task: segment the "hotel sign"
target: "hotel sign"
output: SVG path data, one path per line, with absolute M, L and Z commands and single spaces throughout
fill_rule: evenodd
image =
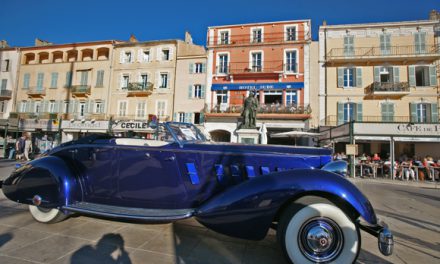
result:
M 211 89 L 212 91 L 231 90 L 241 90 L 245 91 L 250 90 L 262 90 L 285 89 L 300 89 L 304 88 L 304 83 L 302 82 L 277 82 L 273 83 L 234 83 L 216 84 L 212 84 Z
M 440 136 L 440 124 L 430 124 L 396 123 L 354 123 L 354 134 L 356 135 L 360 134 L 365 135 L 378 135 L 401 136 Z

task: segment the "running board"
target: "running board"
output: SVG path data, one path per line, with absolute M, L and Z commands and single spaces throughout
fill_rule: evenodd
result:
M 153 209 L 135 208 L 115 206 L 91 203 L 83 202 L 77 203 L 62 207 L 63 210 L 84 214 L 100 216 L 113 218 L 133 220 L 156 221 L 173 221 L 188 218 L 193 216 L 195 212 L 195 209 Z

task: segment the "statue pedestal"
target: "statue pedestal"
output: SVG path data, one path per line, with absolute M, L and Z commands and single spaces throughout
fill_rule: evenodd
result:
M 235 132 L 238 134 L 238 143 L 251 144 L 258 144 L 259 140 L 260 133 L 259 132 L 257 129 L 240 129 Z

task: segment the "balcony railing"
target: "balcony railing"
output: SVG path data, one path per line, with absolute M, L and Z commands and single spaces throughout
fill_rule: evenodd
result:
M 379 116 L 362 116 L 362 121 L 358 121 L 361 122 L 384 123 L 417 123 L 416 121 L 412 120 L 410 116 L 385 116 L 387 117 Z M 320 126 L 335 126 L 343 124 L 348 122 L 343 121 L 339 122 L 338 121 L 338 117 L 335 115 L 330 115 L 320 121 Z
M 40 113 L 28 112 L 11 112 L 9 116 L 9 118 L 13 118 L 30 119 L 58 119 L 59 116 L 58 113 L 52 113 L 44 112 Z
M 27 95 L 30 97 L 41 97 L 46 95 L 46 88 L 42 87 L 32 87 L 27 91 Z
M 417 46 L 415 45 L 410 45 L 406 46 L 391 46 L 386 48 L 376 47 L 356 47 L 352 49 L 340 48 L 332 48 L 327 54 L 327 61 L 343 59 L 379 58 L 400 57 L 430 57 L 439 58 L 440 56 L 439 49 L 434 45 Z
M 0 98 L 4 100 L 7 99 L 11 99 L 12 95 L 12 91 L 10 90 L 0 90 Z
M 113 122 L 124 121 L 130 120 L 137 121 L 144 121 L 149 120 L 149 116 L 152 116 L 150 115 L 140 115 L 142 116 L 136 115 L 123 115 L 115 114 L 117 115 L 112 115 L 112 118 Z M 171 120 L 170 116 L 166 115 L 162 115 L 158 116 L 156 115 L 157 118 L 159 122 L 171 121 Z
M 265 104 L 260 104 L 257 110 L 257 114 L 311 114 L 311 109 L 309 105 L 305 106 L 299 105 L 301 106 L 295 105 L 289 105 L 283 106 L 285 105 Z M 243 110 L 243 105 L 230 105 L 223 109 L 219 104 L 211 109 L 211 113 L 241 113 Z
M 216 73 L 219 74 L 243 75 L 264 74 L 297 73 L 297 64 L 284 64 L 279 61 L 265 61 L 264 64 L 256 65 L 249 64 L 249 62 L 232 62 L 227 66 L 216 66 Z
M 308 40 L 311 38 L 308 32 L 300 31 L 296 31 L 290 35 L 286 32 L 274 33 L 264 33 L 260 36 L 255 37 L 251 34 L 237 35 L 231 34 L 226 38 L 219 36 L 212 37 L 208 37 L 208 46 L 215 46 L 238 45 L 260 45 L 270 43 L 289 43 Z
M 73 85 L 71 88 L 71 94 L 76 97 L 85 96 L 90 95 L 91 91 L 91 86 L 89 85 Z
M 147 82 L 148 83 L 138 82 L 131 82 L 133 83 L 129 83 L 127 88 L 126 89 L 128 92 L 127 96 L 148 96 L 152 94 L 153 90 L 153 83 Z
M 408 82 L 399 82 L 395 83 L 393 82 L 389 83 L 379 82 L 375 82 L 365 88 L 365 93 L 369 95 L 394 95 L 392 94 L 399 95 L 405 95 L 410 93 L 410 90 Z

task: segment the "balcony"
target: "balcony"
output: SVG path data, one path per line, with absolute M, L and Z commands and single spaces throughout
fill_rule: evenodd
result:
M 297 31 L 290 35 L 285 32 L 277 33 L 264 33 L 260 36 L 254 38 L 251 34 L 237 35 L 229 35 L 226 39 L 219 36 L 212 37 L 208 36 L 208 40 L 207 42 L 208 48 L 216 47 L 233 46 L 244 46 L 251 45 L 249 46 L 258 45 L 272 44 L 295 43 L 299 43 L 304 42 L 310 40 L 310 36 L 307 32 L 301 31 Z
M 306 120 L 310 118 L 311 111 L 312 111 L 309 105 L 305 106 L 289 105 L 284 106 L 282 105 L 278 105 L 260 104 L 257 110 L 257 119 L 278 119 L 297 120 Z M 208 117 L 236 117 L 238 118 L 243 110 L 243 105 L 230 105 L 223 109 L 218 105 L 211 109 L 210 113 L 204 114 Z
M 43 98 L 46 94 L 46 88 L 40 87 L 31 87 L 27 92 L 28 97 L 31 98 Z
M 360 122 L 364 122 L 385 123 L 414 123 L 410 116 L 396 116 L 388 117 L 385 121 L 382 116 L 362 116 L 362 121 Z M 320 121 L 320 126 L 337 126 L 347 122 L 338 122 L 338 119 L 336 115 L 330 115 Z
M 377 82 L 372 83 L 372 84 L 365 88 L 365 99 L 373 99 L 388 98 L 392 97 L 393 98 L 398 99 L 410 93 L 410 90 L 408 82 L 387 83 Z
M 232 62 L 227 66 L 216 66 L 216 72 L 218 75 L 225 74 L 223 75 L 244 76 L 242 77 L 248 76 L 252 76 L 256 75 L 261 76 L 273 75 L 278 77 L 279 74 L 295 74 L 297 71 L 297 64 L 286 64 L 280 63 L 280 60 L 276 61 L 265 61 L 264 64 L 258 65 L 252 65 L 248 62 Z
M 71 88 L 71 92 L 72 96 L 76 98 L 83 97 L 88 97 L 91 93 L 91 86 L 89 85 L 73 85 Z
M 153 83 L 147 82 L 148 83 L 138 82 L 132 82 L 134 83 L 129 83 L 127 89 L 127 97 L 147 97 L 152 94 L 153 90 Z
M 423 60 L 429 63 L 434 61 L 440 58 L 440 53 L 438 48 L 434 45 L 418 46 L 413 45 L 409 46 L 391 46 L 386 49 L 378 47 L 360 47 L 349 50 L 342 48 L 332 48 L 327 54 L 326 62 L 331 64 L 344 63 L 355 63 L 386 62 L 400 62 L 405 64 L 411 61 L 416 61 Z
M 9 114 L 9 118 L 19 119 L 17 118 L 24 119 L 51 119 L 55 120 L 58 119 L 58 114 L 56 113 L 49 113 L 47 112 L 43 113 L 25 112 L 12 112 Z
M 7 100 L 11 99 L 12 95 L 12 91 L 10 90 L 0 90 L 0 100 Z

